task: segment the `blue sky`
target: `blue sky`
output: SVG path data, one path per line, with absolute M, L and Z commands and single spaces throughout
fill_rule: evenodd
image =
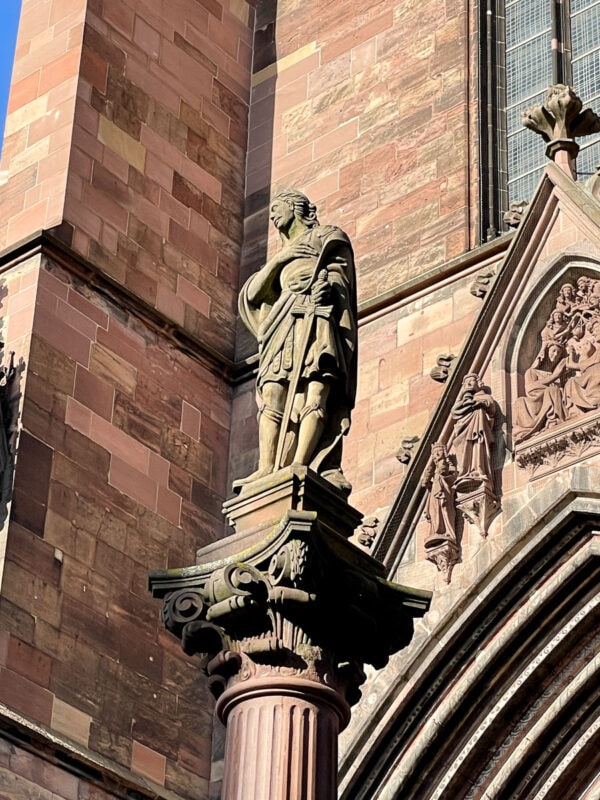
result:
M 1 15 L 0 34 L 0 150 L 2 143 L 12 68 L 18 23 L 21 6 L 21 0 L 0 0 Z

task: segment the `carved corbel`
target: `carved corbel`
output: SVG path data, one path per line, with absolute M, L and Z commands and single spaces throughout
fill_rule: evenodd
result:
M 491 287 L 492 284 L 495 277 L 495 272 L 491 269 L 480 271 L 476 276 L 475 281 L 471 284 L 470 293 L 477 298 L 483 299 Z
M 456 507 L 466 521 L 474 525 L 483 538 L 487 537 L 490 522 L 499 510 L 499 502 L 497 497 L 489 485 L 482 484 L 479 489 L 469 493 L 462 494 L 457 491 L 456 498 Z
M 378 531 L 379 518 L 375 516 L 364 517 L 364 519 L 357 537 L 358 543 L 369 550 L 372 546 Z
M 406 465 L 411 462 L 414 448 L 420 438 L 419 436 L 411 436 L 402 438 L 401 445 L 396 454 L 396 457 L 399 462 Z
M 427 550 L 426 555 L 427 560 L 435 564 L 438 570 L 441 574 L 445 583 L 450 585 L 453 568 L 459 561 L 459 550 L 457 545 L 451 542 L 447 542 Z
M 448 378 L 452 363 L 456 357 L 453 353 L 446 355 L 439 355 L 436 360 L 436 366 L 433 367 L 430 372 L 430 377 L 434 380 L 441 383 L 445 383 Z
M 504 213 L 503 220 L 507 225 L 509 227 L 514 229 L 518 228 L 530 203 L 524 200 L 510 202 L 509 210 Z

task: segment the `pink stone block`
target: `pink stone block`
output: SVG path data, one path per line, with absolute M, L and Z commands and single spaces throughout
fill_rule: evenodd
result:
M 151 510 L 155 511 L 157 504 L 157 495 L 158 487 L 156 482 L 147 475 L 137 470 L 114 455 L 111 459 L 109 474 L 109 483 L 124 494 L 135 500 Z
M 132 746 L 131 767 L 132 771 L 137 772 L 164 786 L 166 770 L 166 758 L 161 754 L 134 740 Z

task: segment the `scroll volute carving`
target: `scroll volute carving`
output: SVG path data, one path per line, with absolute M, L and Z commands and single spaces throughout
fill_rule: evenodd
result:
M 523 388 L 514 404 L 512 434 L 516 444 L 524 443 L 540 434 L 549 432 L 600 408 L 600 280 L 591 275 L 584 274 L 561 286 L 552 299 L 551 311 L 539 320 L 524 342 L 524 347 L 536 355 L 524 363 Z

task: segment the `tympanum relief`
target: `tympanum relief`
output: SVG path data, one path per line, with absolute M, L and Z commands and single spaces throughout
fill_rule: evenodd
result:
M 518 450 L 517 463 L 521 466 L 535 467 L 543 463 L 555 463 L 570 452 L 582 451 L 592 444 L 596 435 L 589 433 L 586 416 L 600 407 L 600 280 L 588 275 L 582 275 L 572 282 L 567 282 L 558 290 L 552 311 L 539 329 L 537 354 L 524 372 L 522 396 L 518 397 L 513 408 L 512 436 Z M 544 442 L 525 450 L 518 446 L 543 435 Z

